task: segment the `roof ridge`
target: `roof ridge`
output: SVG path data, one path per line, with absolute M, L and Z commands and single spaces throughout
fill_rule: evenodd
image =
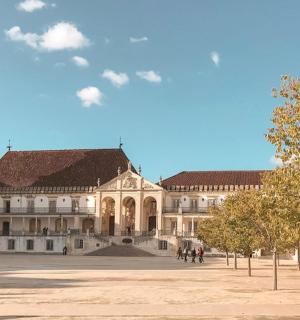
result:
M 117 148 L 76 148 L 72 149 L 47 149 L 29 150 L 12 150 L 5 153 L 13 153 L 30 152 L 59 152 L 78 151 L 95 151 L 102 150 L 100 151 L 111 150 L 115 150 L 115 151 L 119 150 L 124 152 L 123 149 Z

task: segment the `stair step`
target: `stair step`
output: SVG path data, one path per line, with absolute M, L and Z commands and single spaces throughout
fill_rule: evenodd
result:
M 109 256 L 128 257 L 145 257 L 156 256 L 152 254 L 141 249 L 134 247 L 131 245 L 111 245 L 111 246 L 104 248 L 99 249 L 94 251 L 87 254 L 89 256 Z

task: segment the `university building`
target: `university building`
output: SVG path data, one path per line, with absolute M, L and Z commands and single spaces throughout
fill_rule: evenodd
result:
M 69 254 L 94 254 L 115 245 L 126 245 L 156 255 L 173 255 L 179 246 L 199 246 L 201 243 L 196 234 L 197 229 L 204 219 L 208 218 L 208 207 L 220 204 L 228 194 L 241 189 L 259 189 L 261 185 L 260 176 L 263 171 L 185 171 L 156 183 L 146 180 L 131 164 L 124 151 L 120 149 L 57 150 L 49 151 L 8 151 L 0 160 L 0 252 L 27 252 L 60 253 L 66 245 Z

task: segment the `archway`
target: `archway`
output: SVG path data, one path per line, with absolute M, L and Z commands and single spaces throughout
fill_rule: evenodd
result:
M 85 233 L 94 233 L 94 220 L 91 218 L 85 218 L 84 220 L 83 218 L 82 225 L 82 232 Z
M 115 201 L 112 197 L 107 197 L 102 200 L 102 219 L 101 230 L 101 234 L 106 235 L 114 236 L 115 230 Z
M 123 201 L 122 220 L 122 229 L 121 233 L 127 235 L 132 235 L 134 234 L 135 226 L 135 202 L 134 198 L 130 197 L 126 197 Z
M 29 221 L 29 232 L 32 233 L 40 233 L 41 231 L 41 220 L 39 219 L 31 218 Z
M 64 219 L 58 218 L 55 221 L 55 232 L 58 233 L 62 232 L 66 233 L 67 231 L 67 219 L 63 218 Z
M 155 232 L 155 231 L 157 227 L 156 225 L 157 221 L 156 222 L 157 216 L 157 202 L 154 197 L 149 196 L 144 199 L 143 206 L 143 215 L 142 230 L 148 232 Z

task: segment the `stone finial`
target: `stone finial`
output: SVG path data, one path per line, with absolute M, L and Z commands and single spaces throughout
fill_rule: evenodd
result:
M 131 161 L 128 161 L 128 170 L 131 171 L 132 170 L 132 166 Z
M 119 166 L 117 170 L 118 176 L 121 174 L 121 167 Z
M 97 186 L 100 187 L 101 183 L 101 181 L 99 177 L 97 180 Z
M 141 165 L 139 165 L 138 172 L 139 175 L 141 175 L 142 170 Z
M 159 180 L 159 184 L 161 187 L 162 184 L 162 180 L 163 182 L 162 176 L 160 176 Z

